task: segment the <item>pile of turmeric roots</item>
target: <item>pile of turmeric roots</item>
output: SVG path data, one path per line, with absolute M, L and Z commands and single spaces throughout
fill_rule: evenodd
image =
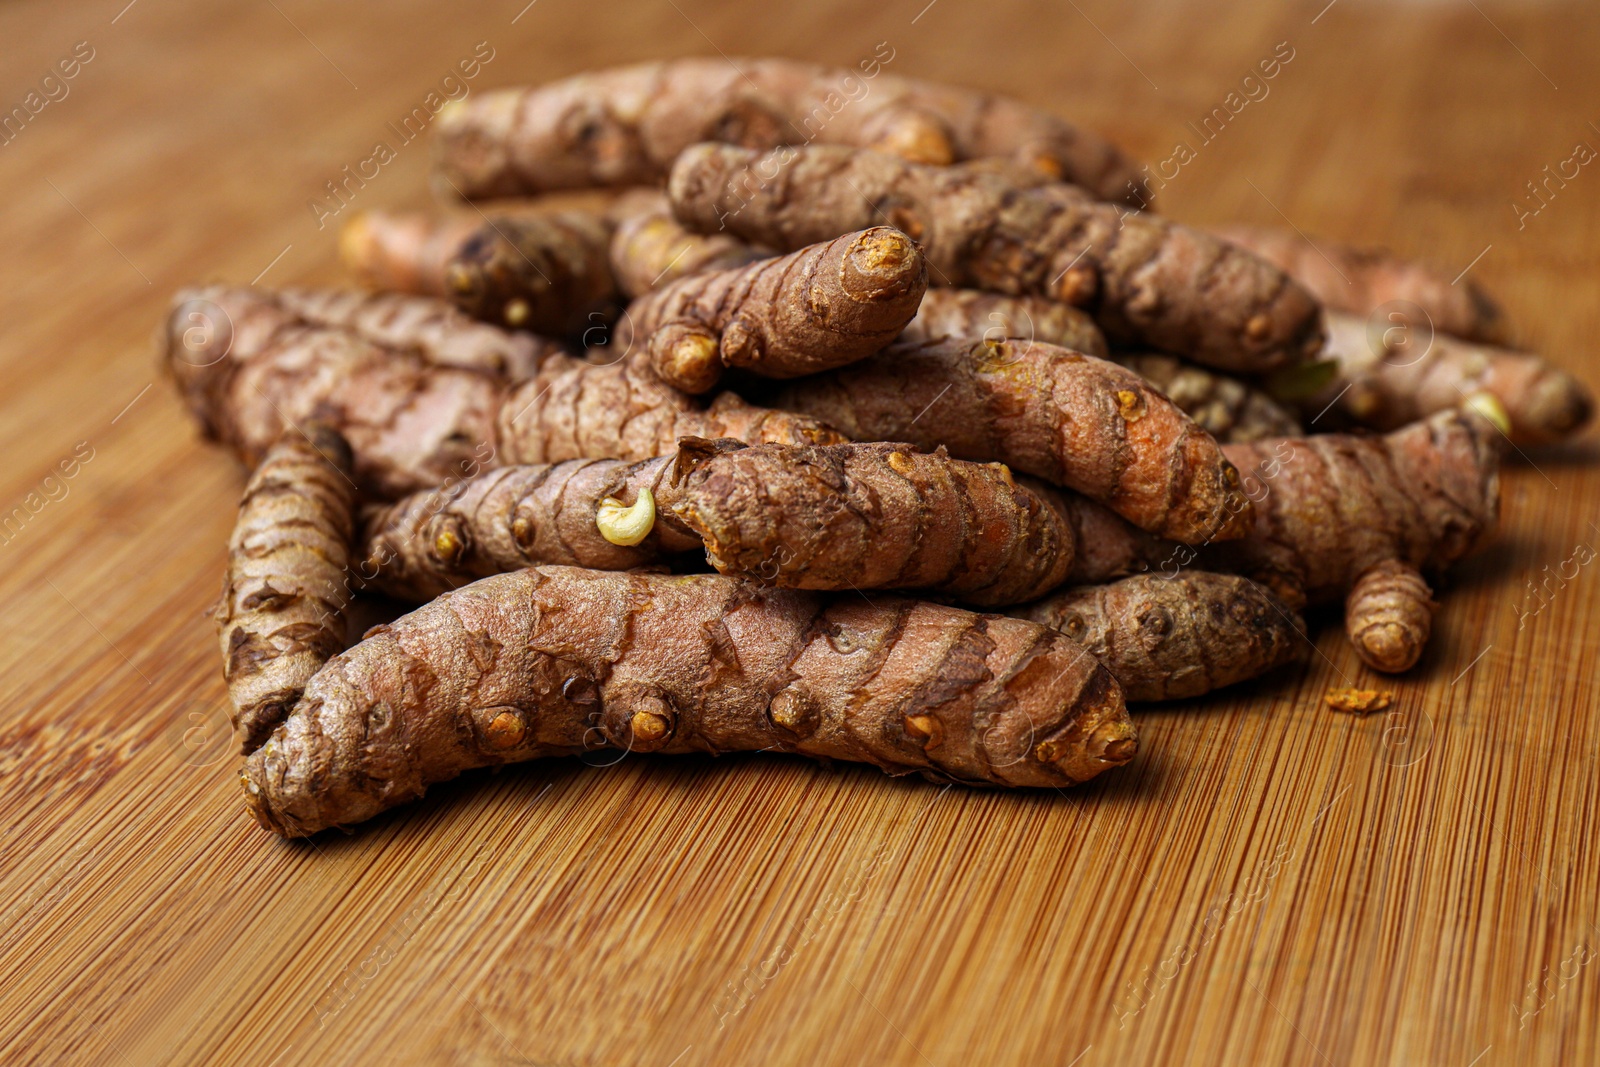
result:
M 448 217 L 367 212 L 345 225 L 339 249 L 365 290 L 321 291 L 212 286 L 179 294 L 160 337 L 164 361 L 203 429 L 250 465 L 218 618 L 249 806 L 264 826 L 289 837 L 362 821 L 468 769 L 610 746 L 640 752 L 784 751 L 969 784 L 1067 787 L 1130 760 L 1138 742 L 1125 703 L 1189 698 L 1304 658 L 1303 608 L 1343 602 L 1348 639 L 1371 668 L 1403 672 L 1422 655 L 1436 606 L 1429 580 L 1483 543 L 1495 523 L 1501 446 L 1562 440 L 1586 422 L 1591 400 L 1581 384 L 1537 356 L 1505 348 L 1502 315 L 1477 288 L 1389 256 L 1260 231 L 1204 232 L 1128 206 L 1134 168 L 1113 145 L 1013 100 L 875 73 L 868 92 L 830 106 L 853 73 L 786 61 L 654 63 L 463 99 L 438 117 L 438 186 L 469 202 Z M 350 632 L 394 599 L 422 606 L 366 632 Z

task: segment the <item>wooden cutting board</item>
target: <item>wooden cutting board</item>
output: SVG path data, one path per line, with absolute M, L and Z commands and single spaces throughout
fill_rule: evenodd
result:
M 657 56 L 773 53 L 851 64 L 888 42 L 891 71 L 1003 89 L 1096 126 L 1169 175 L 1162 209 L 1197 224 L 1249 220 L 1392 246 L 1478 278 L 1503 296 L 1523 340 L 1599 381 L 1600 171 L 1527 190 L 1600 134 L 1600 10 L 1578 3 L 1183 5 L 908 3 L 743 7 L 704 2 L 316 5 L 297 0 L 206 7 L 159 0 L 66 6 L 33 0 L 0 9 L 0 102 L 8 112 L 77 49 L 76 72 L 0 151 L 5 283 L 0 289 L 0 506 L 27 513 L 0 545 L 0 826 L 0 1060 L 10 1063 L 866 1064 L 1503 1064 L 1600 1062 L 1600 858 L 1596 848 L 1600 569 L 1568 562 L 1600 535 L 1600 471 L 1593 442 L 1513 457 L 1504 479 L 1504 538 L 1454 578 L 1423 665 L 1389 682 L 1363 669 L 1325 618 L 1307 665 L 1213 699 L 1143 710 L 1141 753 L 1130 767 L 1065 796 L 949 789 L 785 758 L 570 760 L 472 776 L 354 834 L 285 845 L 249 824 L 238 797 L 210 606 L 242 473 L 231 457 L 201 442 L 154 362 L 150 338 L 174 289 L 187 282 L 340 283 L 328 188 L 390 141 L 395 157 L 344 193 L 356 207 L 427 205 L 427 146 L 393 132 L 462 60 L 483 55 L 473 89 Z M 1394 711 L 1358 720 L 1321 706 L 1330 685 L 1392 686 Z M 1236 89 L 1248 102 L 1203 137 L 1204 119 Z M 1258 62 L 1292 51 L 1272 80 L 1243 83 Z

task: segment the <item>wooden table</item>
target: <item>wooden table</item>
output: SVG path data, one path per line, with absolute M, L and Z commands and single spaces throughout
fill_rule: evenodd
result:
M 161 0 L 62 6 L 35 0 L 0 9 L 7 111 L 77 46 L 88 61 L 0 153 L 4 197 L 2 507 L 26 512 L 0 545 L 0 825 L 0 1061 L 48 1063 L 851 1064 L 1503 1064 L 1600 1062 L 1600 842 L 1596 704 L 1600 569 L 1583 566 L 1541 600 L 1527 590 L 1600 536 L 1600 475 L 1593 443 L 1514 457 L 1504 478 L 1504 538 L 1448 588 L 1428 658 L 1394 685 L 1395 711 L 1362 719 L 1332 714 L 1320 702 L 1330 685 L 1376 683 L 1325 619 L 1309 665 L 1214 699 L 1144 710 L 1135 764 L 1067 796 L 963 791 L 772 757 L 556 761 L 468 778 L 358 832 L 290 846 L 255 829 L 240 805 L 211 619 L 241 469 L 197 434 L 155 366 L 150 337 L 174 288 L 191 281 L 338 282 L 333 224 L 309 206 L 479 44 L 494 49 L 473 87 L 508 84 L 660 55 L 773 53 L 851 64 L 888 41 L 892 70 L 1007 90 L 1110 133 L 1155 164 L 1283 41 L 1293 59 L 1160 193 L 1165 212 L 1200 224 L 1244 219 L 1392 246 L 1475 276 L 1504 296 L 1524 341 L 1598 380 L 1600 172 L 1585 168 L 1520 225 L 1514 204 L 1581 141 L 1600 146 L 1600 12 L 1591 3 L 1209 5 L 818 3 L 739 12 L 711 2 L 320 5 L 294 0 L 205 7 Z M 416 141 L 353 194 L 357 207 L 425 205 L 427 148 Z

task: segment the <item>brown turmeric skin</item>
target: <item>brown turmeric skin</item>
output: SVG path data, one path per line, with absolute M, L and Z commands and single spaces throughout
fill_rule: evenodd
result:
M 353 290 L 291 288 L 279 291 L 254 290 L 260 299 L 274 302 L 287 313 L 314 325 L 345 328 L 377 344 L 412 350 L 431 364 L 480 370 L 512 379 L 531 378 L 545 357 L 564 353 L 557 342 L 524 332 L 507 332 L 477 321 L 442 300 L 396 292 L 365 293 Z
M 1386 303 L 1404 301 L 1420 307 L 1431 321 L 1432 330 L 1468 340 L 1500 345 L 1507 339 L 1507 324 L 1501 308 L 1470 278 L 1452 280 L 1452 275 L 1379 249 L 1354 247 L 1324 240 L 1311 241 L 1291 230 L 1236 225 L 1216 229 L 1217 235 L 1248 250 L 1279 267 L 1312 292 L 1327 308 L 1364 317 Z
M 1080 550 L 1070 581 L 1092 581 L 1145 568 L 1170 577 L 1190 568 L 1241 574 L 1267 587 L 1289 606 L 1347 602 L 1346 628 L 1363 660 L 1378 670 L 1403 670 L 1418 659 L 1429 635 L 1433 605 L 1424 574 L 1438 574 L 1488 541 L 1498 516 L 1499 431 L 1476 411 L 1450 410 L 1383 436 L 1324 435 L 1226 446 L 1224 450 L 1241 471 L 1255 504 L 1255 528 L 1248 538 L 1198 549 L 1162 543 L 1123 523 L 1120 534 L 1112 518 L 1088 501 L 1069 501 Z
M 292 713 L 248 759 L 242 775 L 248 805 L 263 827 L 291 838 L 363 821 L 467 770 L 612 746 L 632 751 L 673 753 L 771 750 L 875 764 L 893 775 L 918 772 L 936 780 L 1024 787 L 1066 786 L 1130 760 L 1138 742 L 1117 684 L 1086 652 L 1055 631 L 1031 623 L 894 598 L 834 600 L 707 575 L 681 577 L 545 567 L 496 576 L 446 594 L 334 658 L 313 678 Z
M 229 570 L 217 613 L 226 679 L 233 708 L 232 721 L 246 754 L 257 746 L 298 701 L 308 680 L 347 643 L 342 614 L 348 595 L 346 571 L 355 522 L 355 488 L 349 477 L 350 453 L 342 438 L 327 428 L 312 423 L 304 434 L 291 430 L 270 448 L 247 484 L 229 546 Z
M 1092 200 L 1079 189 L 1058 184 L 1029 187 L 990 167 L 926 167 L 877 153 L 820 145 L 759 152 L 713 143 L 685 149 L 673 167 L 669 190 L 675 214 L 692 230 L 728 234 L 786 251 L 875 224 L 893 224 L 922 246 L 934 284 L 1055 299 L 1090 311 L 1110 340 L 1174 352 L 1222 370 L 1259 373 L 1302 362 L 1321 347 L 1320 309 L 1311 295 L 1276 268 L 1225 241 L 1151 215 Z
M 635 301 L 625 310 L 614 345 L 640 344 L 657 374 L 669 385 L 692 394 L 706 393 L 716 386 L 725 367 L 742 368 L 768 378 L 795 378 L 857 361 L 886 347 L 916 314 L 927 285 L 926 264 L 909 237 L 890 227 L 874 227 L 776 258 L 678 280 Z
M 699 235 L 687 230 L 672 214 L 665 194 L 655 190 L 636 190 L 619 198 L 609 213 L 615 225 L 609 256 L 611 271 L 622 294 L 631 300 L 690 275 L 739 267 L 777 254 L 726 235 Z
M 553 466 L 502 467 L 445 490 L 420 493 L 368 514 L 361 553 L 373 585 L 395 595 L 422 600 L 484 576 L 538 564 L 570 564 L 612 571 L 645 565 L 691 550 L 703 551 L 718 572 L 781 587 L 826 590 L 923 589 L 983 607 L 1015 604 L 1041 596 L 1064 581 L 1073 561 L 1073 528 L 1057 493 L 1020 484 L 1000 465 L 968 463 L 891 444 L 852 444 L 812 447 L 690 440 L 675 455 L 629 464 L 613 461 L 571 461 Z M 639 524 L 629 535 L 619 533 L 625 521 Z M 607 500 L 621 510 L 604 515 Z
M 559 354 L 542 360 L 534 377 L 517 383 L 483 371 L 430 363 L 413 349 L 380 345 L 350 330 L 313 325 L 293 315 L 267 295 L 251 289 L 218 287 L 180 293 L 162 336 L 167 364 L 189 405 L 209 435 L 233 447 L 247 463 L 255 463 L 284 428 L 318 417 L 342 433 L 353 448 L 355 481 L 374 498 L 387 499 L 461 480 L 493 466 L 593 457 L 640 459 L 667 453 L 685 436 L 793 443 L 836 443 L 841 437 L 809 418 L 754 407 L 727 393 L 706 404 L 671 390 L 635 360 L 602 366 Z
M 1323 356 L 1338 362 L 1336 379 L 1305 406 L 1319 411 L 1335 404 L 1335 413 L 1360 426 L 1387 431 L 1462 403 L 1467 396 L 1484 391 L 1499 400 L 1509 416 L 1511 441 L 1519 445 L 1546 444 L 1568 439 L 1590 421 L 1594 406 L 1593 395 L 1583 383 L 1536 354 L 1476 344 L 1427 330 L 1370 328 L 1366 319 L 1331 311 L 1327 314 L 1328 342 Z
M 1015 297 L 972 290 L 933 288 L 925 294 L 917 316 L 900 336 L 903 341 L 916 342 L 952 337 L 981 337 L 987 340 L 1011 338 L 1042 342 L 1109 359 L 1139 373 L 1217 440 L 1226 442 L 1298 435 L 1303 431 L 1293 413 L 1264 392 L 1234 378 L 1159 353 L 1120 351 L 1109 352 L 1103 336 L 1085 311 L 1042 297 Z
M 1117 365 L 1040 343 L 951 339 L 919 345 L 896 345 L 858 364 L 788 383 L 771 398 L 776 407 L 813 416 L 858 441 L 907 441 L 925 451 L 945 446 L 954 457 L 976 461 L 995 461 L 1103 502 L 1135 524 L 1172 539 L 1193 543 L 1243 536 L 1250 528 L 1249 503 L 1240 489 L 1238 472 L 1225 460 L 1217 443 L 1139 376 Z
M 1118 679 L 1129 702 L 1186 699 L 1259 676 L 1280 665 L 1305 658 L 1304 623 L 1264 587 L 1236 575 L 1186 571 L 1175 577 L 1139 575 L 1108 584 L 1067 589 L 1009 614 L 1057 629 L 1090 651 Z
M 521 196 L 561 189 L 658 184 L 682 149 L 699 141 L 719 141 L 756 149 L 811 143 L 865 147 L 930 165 L 1004 156 L 1053 180 L 1075 183 L 1108 200 L 1128 199 L 1136 168 L 1115 146 L 1059 118 L 1004 96 L 898 77 L 880 71 L 891 55 L 862 63 L 866 75 L 782 59 L 693 58 L 642 64 L 580 75 L 537 87 L 477 93 L 439 113 L 434 129 L 437 168 L 467 198 Z
M 593 327 L 603 328 L 615 313 L 617 295 L 608 260 L 613 228 L 603 214 L 570 210 L 532 214 L 495 213 L 472 220 L 373 211 L 354 216 L 341 233 L 340 249 L 347 266 L 370 286 L 446 298 L 474 318 L 499 325 L 558 336 L 576 336 Z

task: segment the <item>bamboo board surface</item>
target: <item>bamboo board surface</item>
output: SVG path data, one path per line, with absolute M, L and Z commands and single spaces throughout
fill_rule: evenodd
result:
M 1189 222 L 1273 222 L 1422 254 L 1501 293 L 1524 341 L 1599 381 L 1600 175 L 1584 169 L 1518 225 L 1525 184 L 1600 138 L 1600 9 L 1578 3 L 1187 5 L 909 3 L 739 7 L 692 0 L 629 4 L 182 4 L 168 0 L 62 5 L 33 0 L 0 8 L 0 100 L 8 111 L 81 41 L 93 57 L 0 155 L 6 283 L 0 287 L 0 507 L 45 502 L 0 548 L 0 1061 L 52 1063 L 813 1064 L 1504 1064 L 1600 1062 L 1600 832 L 1599 572 L 1572 559 L 1600 535 L 1600 468 L 1593 442 L 1514 458 L 1504 480 L 1504 536 L 1451 583 L 1424 664 L 1397 681 L 1394 713 L 1357 720 L 1322 708 L 1326 688 L 1375 682 L 1324 619 L 1309 666 L 1215 698 L 1140 712 L 1141 752 L 1132 766 L 1068 795 L 973 792 L 773 757 L 556 761 L 470 777 L 354 834 L 288 846 L 255 829 L 239 802 L 210 607 L 242 470 L 197 436 L 154 364 L 150 337 L 173 290 L 191 281 L 340 282 L 331 235 L 308 206 L 484 41 L 495 51 L 472 87 L 512 84 L 650 56 L 772 53 L 850 65 L 888 41 L 894 71 L 1007 90 L 1111 133 L 1143 162 L 1167 160 L 1180 139 L 1197 150 L 1160 194 L 1163 211 Z M 358 207 L 426 205 L 427 146 L 415 141 L 354 194 Z M 1208 144 L 1192 131 L 1282 41 L 1294 59 Z M 1566 569 L 1542 599 L 1525 584 Z

